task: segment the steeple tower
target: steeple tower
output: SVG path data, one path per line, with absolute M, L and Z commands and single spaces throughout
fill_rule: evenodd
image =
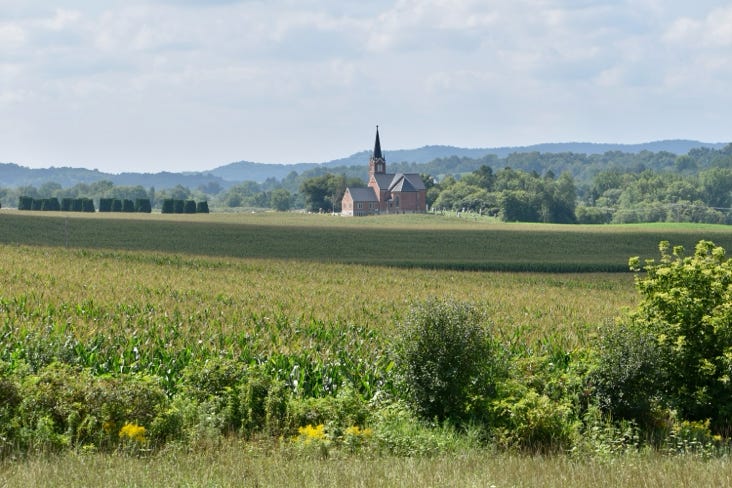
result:
M 376 174 L 382 173 L 382 174 L 386 172 L 386 163 L 384 158 L 382 154 L 379 133 L 377 124 L 376 129 L 376 134 L 373 154 L 369 161 L 369 176 Z

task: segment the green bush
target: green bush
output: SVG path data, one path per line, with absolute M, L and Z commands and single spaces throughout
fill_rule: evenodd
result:
M 184 206 L 183 213 L 190 214 L 196 213 L 196 202 L 193 200 L 187 200 L 184 202 Z
M 197 213 L 209 213 L 209 209 L 207 201 L 202 201 L 197 203 L 196 212 Z
M 113 199 L 112 202 L 111 212 L 121 212 L 123 211 L 123 207 L 122 200 L 118 199 Z
M 162 203 L 162 205 L 161 212 L 165 214 L 174 213 L 175 213 L 175 200 L 173 199 L 164 199 Z
M 51 198 L 43 199 L 42 202 L 41 210 L 46 211 L 60 211 L 61 207 L 59 201 L 55 196 Z
M 81 207 L 83 212 L 95 212 L 95 208 L 93 200 L 88 198 L 82 198 L 81 201 Z
M 139 198 L 135 200 L 134 207 L 134 211 L 140 213 L 151 213 L 152 209 L 151 203 L 150 199 L 143 199 Z
M 174 213 L 179 214 L 180 214 L 184 213 L 185 207 L 185 201 L 176 199 L 175 201 L 174 199 Z
M 371 416 L 370 407 L 352 387 L 348 386 L 343 388 L 335 395 L 316 398 L 311 397 L 303 398 L 290 398 L 287 414 L 287 431 L 291 433 L 296 432 L 298 428 L 303 426 L 325 424 L 332 435 L 339 437 L 347 427 L 367 425 Z
M 65 198 L 62 198 L 61 203 L 61 210 L 64 211 L 72 211 L 74 200 L 73 198 L 67 198 L 69 197 Z
M 95 445 L 100 448 L 115 448 L 120 442 L 120 429 L 126 424 L 149 426 L 157 416 L 157 412 L 165 409 L 168 401 L 164 392 L 156 380 L 141 376 L 127 375 L 115 378 L 94 376 L 87 370 L 59 363 L 54 363 L 24 378 L 19 391 L 21 400 L 17 408 L 17 415 L 14 421 L 18 426 L 17 438 L 20 444 L 34 450 L 55 450 L 69 446 Z
M 667 241 L 660 242 L 659 248 L 661 256 L 659 261 L 647 260 L 642 269 L 646 272 L 646 276 L 636 276 L 636 286 L 641 295 L 641 303 L 629 317 L 631 326 L 651 335 L 658 346 L 662 371 L 665 375 L 665 382 L 661 386 L 668 407 L 676 411 L 681 419 L 693 421 L 711 420 L 711 430 L 727 434 L 732 430 L 732 260 L 725 259 L 725 250 L 709 241 L 698 242 L 693 256 L 685 256 L 681 245 L 671 249 Z M 641 270 L 639 258 L 631 258 L 630 267 L 637 272 Z
M 404 387 L 408 399 L 420 415 L 428 419 L 463 421 L 483 414 L 479 410 L 483 407 L 486 398 L 494 393 L 494 383 L 500 364 L 499 356 L 479 313 L 470 305 L 453 301 L 431 300 L 413 307 L 401 327 L 398 350 L 399 361 L 402 369 Z
M 500 398 L 494 401 L 491 406 L 491 425 L 493 441 L 496 446 L 506 449 L 517 449 L 541 452 L 554 452 L 569 449 L 579 436 L 581 424 L 574 414 L 573 407 L 568 398 L 553 399 L 514 380 L 503 383 L 499 389 Z
M 597 356 L 596 365 L 587 377 L 587 384 L 592 388 L 599 407 L 615 419 L 633 420 L 645 428 L 653 428 L 666 405 L 665 392 L 668 376 L 661 349 L 655 335 L 651 332 L 635 326 L 621 323 L 607 326 L 602 330 L 597 348 Z
M 606 209 L 593 207 L 579 206 L 576 209 L 577 222 L 580 224 L 608 224 L 612 219 L 612 215 L 610 211 Z
M 21 210 L 32 210 L 33 204 L 33 198 L 28 196 L 20 196 L 19 198 L 18 209 Z
M 110 198 L 100 198 L 99 201 L 99 212 L 111 212 L 114 199 Z
M 125 212 L 130 213 L 135 212 L 135 204 L 132 200 L 126 199 L 125 198 L 122 202 L 122 212 Z

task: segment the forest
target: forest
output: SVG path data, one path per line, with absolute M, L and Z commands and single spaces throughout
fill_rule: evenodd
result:
M 612 151 L 599 154 L 553 153 L 530 152 L 510 154 L 504 157 L 489 155 L 477 158 L 459 157 L 438 158 L 426 164 L 388 162 L 388 172 L 420 173 L 428 189 L 427 202 L 431 211 L 473 212 L 496 217 L 503 221 L 570 223 L 700 222 L 705 223 L 730 223 L 732 202 L 732 143 L 720 149 L 696 148 L 683 155 L 662 151 L 631 153 Z M 153 209 L 160 209 L 165 199 L 207 201 L 213 211 L 272 209 L 280 211 L 299 209 L 315 212 L 339 212 L 341 199 L 346 186 L 365 186 L 367 165 L 330 167 L 321 166 L 298 173 L 293 171 L 283 178 L 269 178 L 262 182 L 244 181 L 226 187 L 214 181 L 191 188 L 182 185 L 161 189 L 117 185 L 105 180 L 65 187 L 57 182 L 48 182 L 38 186 L 0 187 L 0 203 L 5 207 L 17 207 L 20 197 L 42 198 L 89 198 L 98 202 L 103 198 L 127 200 L 150 199 Z

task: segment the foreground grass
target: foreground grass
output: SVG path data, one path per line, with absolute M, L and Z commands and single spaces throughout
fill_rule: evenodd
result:
M 81 248 L 152 251 L 226 257 L 297 260 L 437 269 L 559 272 L 626 271 L 629 256 L 655 257 L 658 242 L 663 239 L 692 248 L 699 239 L 709 239 L 726 248 L 732 248 L 732 228 L 725 226 L 679 225 L 571 226 L 532 224 L 502 224 L 491 221 L 460 219 L 429 215 L 393 216 L 353 219 L 319 215 L 277 214 L 142 215 L 44 213 L 3 211 L 0 215 L 0 243 Z
M 496 455 L 480 450 L 434 457 L 401 458 L 393 457 L 368 458 L 353 456 L 323 459 L 310 457 L 291 456 L 281 452 L 259 453 L 246 446 L 232 445 L 210 452 L 188 453 L 166 452 L 145 459 L 122 455 L 82 454 L 70 452 L 57 457 L 36 458 L 0 464 L 0 486 L 69 487 L 103 486 L 110 487 L 183 486 L 209 486 L 213 487 L 246 486 L 276 487 L 287 486 L 337 487 L 346 486 L 377 487 L 442 487 L 446 486 L 475 487 L 659 487 L 723 487 L 732 486 L 732 463 L 728 458 L 704 459 L 692 456 L 678 457 L 639 454 L 610 458 L 574 459 L 568 456 L 544 456 Z

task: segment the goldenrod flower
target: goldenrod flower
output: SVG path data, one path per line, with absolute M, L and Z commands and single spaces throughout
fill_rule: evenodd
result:
M 127 423 L 119 430 L 119 437 L 124 439 L 124 438 L 135 441 L 139 443 L 143 443 L 146 441 L 145 436 L 146 431 L 145 427 L 132 423 Z

